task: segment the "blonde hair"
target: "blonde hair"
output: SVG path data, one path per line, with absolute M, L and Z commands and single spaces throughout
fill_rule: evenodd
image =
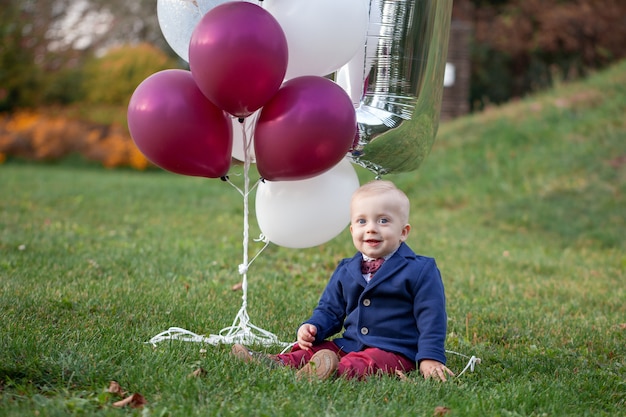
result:
M 406 194 L 396 186 L 393 182 L 385 180 L 373 180 L 359 187 L 352 195 L 352 201 L 363 196 L 381 196 L 384 194 L 392 195 L 396 200 L 399 209 L 405 223 L 408 223 L 410 208 L 410 201 Z

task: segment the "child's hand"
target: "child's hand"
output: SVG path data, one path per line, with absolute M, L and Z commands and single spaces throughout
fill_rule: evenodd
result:
M 438 361 L 425 359 L 420 362 L 419 369 L 425 379 L 434 378 L 446 381 L 446 374 L 454 377 L 454 373 L 444 365 Z
M 315 342 L 315 337 L 317 333 L 317 328 L 313 325 L 306 323 L 298 328 L 297 335 L 297 342 L 300 348 L 304 350 L 309 350 L 313 345 L 314 340 Z

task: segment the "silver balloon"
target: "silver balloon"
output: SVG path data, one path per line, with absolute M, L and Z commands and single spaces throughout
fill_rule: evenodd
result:
M 452 8 L 452 0 L 370 0 L 370 23 L 364 53 L 347 65 L 353 74 L 360 71 L 363 76 L 359 85 L 362 97 L 357 109 L 358 135 L 352 150 L 352 161 L 380 175 L 397 172 L 407 172 L 417 169 L 430 151 L 438 129 Z

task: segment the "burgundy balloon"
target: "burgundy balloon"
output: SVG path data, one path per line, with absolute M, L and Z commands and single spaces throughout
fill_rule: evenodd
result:
M 261 7 L 249 2 L 239 1 L 221 4 L 208 11 L 198 23 L 192 34 L 189 47 L 189 63 L 191 72 L 198 86 L 208 99 L 227 112 L 238 117 L 246 117 L 263 106 L 279 89 L 286 73 L 288 58 L 288 50 L 286 37 L 278 21 L 268 12 Z
M 257 167 L 260 175 L 270 181 L 307 179 L 320 174 L 335 166 L 346 154 L 352 145 L 356 132 L 356 116 L 351 99 L 342 88 L 329 79 L 316 76 L 302 76 L 285 82 L 278 92 L 261 110 L 256 126 L 254 142 Z
M 232 124 L 228 115 L 208 100 L 197 87 L 190 72 L 177 69 L 172 69 L 155 73 L 144 80 L 135 90 L 130 100 L 128 108 L 128 126 L 132 137 L 139 150 L 154 164 L 164 169 L 178 174 L 211 178 L 218 178 L 226 175 L 230 167 L 232 146 Z

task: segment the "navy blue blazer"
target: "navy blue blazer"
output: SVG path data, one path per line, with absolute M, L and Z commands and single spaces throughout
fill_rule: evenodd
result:
M 360 269 L 363 254 L 357 252 L 354 257 L 342 260 L 334 272 L 310 318 L 305 322 L 317 326 L 316 344 L 344 330 L 342 336 L 333 340 L 344 352 L 360 351 L 368 347 L 375 347 L 383 350 L 402 354 L 418 363 L 423 359 L 433 359 L 445 364 L 446 359 L 444 346 L 447 326 L 444 288 L 440 273 L 434 259 L 416 254 L 403 242 L 398 250 L 390 257 L 374 275 L 369 283 L 365 282 Z

